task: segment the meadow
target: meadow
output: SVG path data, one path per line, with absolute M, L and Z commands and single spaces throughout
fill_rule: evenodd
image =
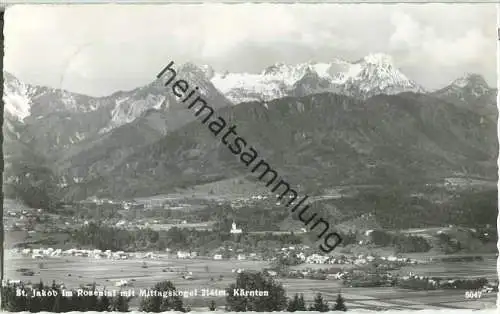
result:
M 113 260 L 70 257 L 46 258 L 42 260 L 19 256 L 7 258 L 6 277 L 10 279 L 20 279 L 24 281 L 38 282 L 40 279 L 47 283 L 63 281 L 68 288 L 76 288 L 82 284 L 96 283 L 98 288 L 118 289 L 114 284 L 121 280 L 126 280 L 133 285 L 122 290 L 134 289 L 138 296 L 138 290 L 152 288 L 155 283 L 165 280 L 171 280 L 179 290 L 191 291 L 195 289 L 224 289 L 234 282 L 237 274 L 232 271 L 237 269 L 252 270 L 261 270 L 269 266 L 269 262 L 226 260 L 221 261 L 206 259 L 173 259 L 155 260 L 145 259 Z M 465 300 L 463 290 L 413 291 L 388 287 L 370 288 L 344 288 L 341 282 L 336 280 L 288 279 L 280 279 L 288 295 L 292 296 L 296 293 L 304 293 L 306 301 L 311 301 L 316 293 L 320 292 L 328 302 L 333 302 L 340 291 L 345 298 L 349 309 L 400 309 L 458 309 L 462 308 L 481 309 L 495 307 L 496 293 L 484 294 L 480 300 Z M 488 260 L 474 268 L 472 263 L 457 263 L 419 265 L 411 266 L 420 273 L 427 271 L 435 276 L 445 277 L 459 274 L 463 277 L 480 275 L 489 278 L 496 276 L 496 263 Z M 210 300 L 214 300 L 219 306 L 224 304 L 224 297 L 197 297 L 186 297 L 185 302 L 193 308 L 205 308 Z M 32 276 L 24 276 L 16 269 L 29 268 L 36 273 Z M 192 272 L 193 279 L 183 279 L 181 274 L 186 271 Z M 132 309 L 139 303 L 136 297 L 131 303 Z M 320 265 L 324 267 L 335 267 L 341 265 Z M 41 262 L 43 267 L 39 268 Z

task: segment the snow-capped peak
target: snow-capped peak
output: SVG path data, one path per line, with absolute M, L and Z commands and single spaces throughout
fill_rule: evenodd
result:
M 484 87 L 489 88 L 489 87 L 483 76 L 473 73 L 466 73 L 461 77 L 453 81 L 453 82 L 450 84 L 458 87 L 463 88 L 467 86 L 480 86 Z
M 364 97 L 369 97 L 378 94 L 393 94 L 407 91 L 418 92 L 422 92 L 423 88 L 419 86 L 400 71 L 394 64 L 392 57 L 382 53 L 375 53 L 365 57 L 351 66 L 343 87 L 344 91 L 348 94 Z
M 29 85 L 25 84 L 21 82 L 15 77 L 11 73 L 4 72 L 4 90 L 3 94 L 4 108 L 4 112 L 16 119 L 23 121 L 26 117 L 30 115 L 31 107 L 32 104 L 31 99 L 31 95 L 33 88 Z
M 470 97 L 479 98 L 485 95 L 490 95 L 492 92 L 492 90 L 487 83 L 483 76 L 473 73 L 465 73 L 462 77 L 458 78 L 451 82 L 451 84 L 437 91 L 438 94 L 454 95 L 454 97 L 462 100 L 466 99 Z
M 382 53 L 373 53 L 364 57 L 363 60 L 365 63 L 383 67 L 392 67 L 394 66 L 394 62 L 393 58 L 389 55 Z
M 282 63 L 276 63 L 264 69 L 261 73 L 263 75 L 270 75 L 272 76 L 288 70 L 288 68 L 286 64 Z
M 240 73 L 227 73 L 222 74 L 216 73 L 211 80 L 214 86 L 234 102 L 269 100 L 286 96 L 294 96 L 327 91 L 340 92 L 350 95 L 366 98 L 376 94 L 385 93 L 389 94 L 407 91 L 420 92 L 424 90 L 404 75 L 395 65 L 391 56 L 381 53 L 373 53 L 356 62 L 349 62 L 338 59 L 334 59 L 329 62 L 309 62 L 293 65 L 282 63 L 276 63 L 266 68 L 258 74 Z

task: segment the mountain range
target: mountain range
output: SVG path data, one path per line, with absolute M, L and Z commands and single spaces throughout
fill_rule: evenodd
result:
M 496 132 L 496 89 L 490 87 L 479 74 L 467 74 L 436 91 L 427 91 L 402 73 L 388 55 L 373 54 L 354 62 L 335 59 L 329 63 L 310 62 L 296 65 L 276 64 L 265 69 L 259 74 L 235 73 L 217 73 L 210 67 L 187 63 L 176 69 L 179 77 L 198 87 L 212 107 L 237 126 L 239 131 L 276 168 L 293 182 L 311 189 L 323 189 L 333 186 L 352 184 L 398 184 L 402 182 L 426 182 L 454 176 L 470 176 L 496 180 L 496 162 L 498 147 Z M 164 80 L 159 79 L 130 91 L 120 91 L 106 97 L 92 97 L 54 88 L 26 84 L 9 73 L 4 73 L 4 148 L 6 164 L 4 179 L 12 183 L 19 174 L 12 166 L 12 160 L 22 163 L 24 156 L 30 156 L 26 162 L 42 164 L 52 170 L 62 194 L 69 199 L 80 199 L 95 195 L 113 197 L 125 197 L 165 193 L 179 188 L 248 175 L 238 162 L 205 127 L 198 122 L 190 109 L 178 102 L 172 92 L 163 86 Z
M 395 65 L 391 57 L 384 54 L 377 53 L 369 55 L 362 59 L 355 62 L 350 62 L 339 59 L 335 59 L 328 63 L 309 62 L 296 65 L 290 65 L 279 63 L 268 67 L 259 74 L 237 73 L 215 73 L 211 70 L 207 71 L 208 77 L 218 90 L 222 91 L 231 101 L 237 103 L 248 101 L 266 101 L 287 96 L 294 96 L 298 97 L 320 92 L 334 92 L 356 97 L 367 98 L 377 94 L 393 94 L 406 91 L 424 92 L 423 88 L 405 76 Z

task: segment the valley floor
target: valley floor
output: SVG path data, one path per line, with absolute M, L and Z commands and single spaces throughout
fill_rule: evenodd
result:
M 98 289 L 107 288 L 107 290 L 121 289 L 115 285 L 121 280 L 127 280 L 134 285 L 121 290 L 132 289 L 136 291 L 150 288 L 156 283 L 163 280 L 171 280 L 178 290 L 211 289 L 224 289 L 234 282 L 236 276 L 235 269 L 260 270 L 269 266 L 269 262 L 259 261 L 246 261 L 228 260 L 218 261 L 202 259 L 176 259 L 154 260 L 147 259 L 121 260 L 94 259 L 79 257 L 68 257 L 46 258 L 42 260 L 19 256 L 6 257 L 6 279 L 29 281 L 35 283 L 42 280 L 49 285 L 53 280 L 64 283 L 69 288 L 76 288 L 81 285 L 96 282 Z M 384 310 L 394 309 L 401 310 L 432 309 L 483 309 L 495 307 L 497 293 L 487 293 L 477 300 L 464 299 L 464 290 L 415 291 L 388 287 L 368 288 L 346 288 L 337 280 L 291 279 L 280 278 L 288 295 L 292 296 L 296 293 L 304 293 L 306 301 L 311 301 L 316 293 L 320 292 L 328 302 L 333 302 L 340 291 L 346 300 L 347 307 L 351 310 L 357 309 Z M 405 271 L 415 271 L 423 275 L 444 276 L 459 275 L 463 278 L 481 276 L 488 278 L 497 278 L 496 267 L 496 260 L 490 257 L 482 262 L 418 265 L 406 267 Z M 224 297 L 198 297 L 185 298 L 184 303 L 194 309 L 202 310 L 213 299 L 219 307 L 224 304 Z M 21 267 L 31 269 L 36 273 L 32 276 L 24 276 L 18 271 Z M 185 271 L 193 272 L 193 280 L 184 280 L 180 274 Z M 137 297 L 131 301 L 131 308 L 139 306 Z M 326 268 L 335 265 L 322 265 Z

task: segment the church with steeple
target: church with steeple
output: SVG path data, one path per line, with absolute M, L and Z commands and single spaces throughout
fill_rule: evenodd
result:
M 242 233 L 242 229 L 237 228 L 237 226 L 235 222 L 234 223 L 234 219 L 232 225 L 230 232 L 232 234 L 240 234 Z

